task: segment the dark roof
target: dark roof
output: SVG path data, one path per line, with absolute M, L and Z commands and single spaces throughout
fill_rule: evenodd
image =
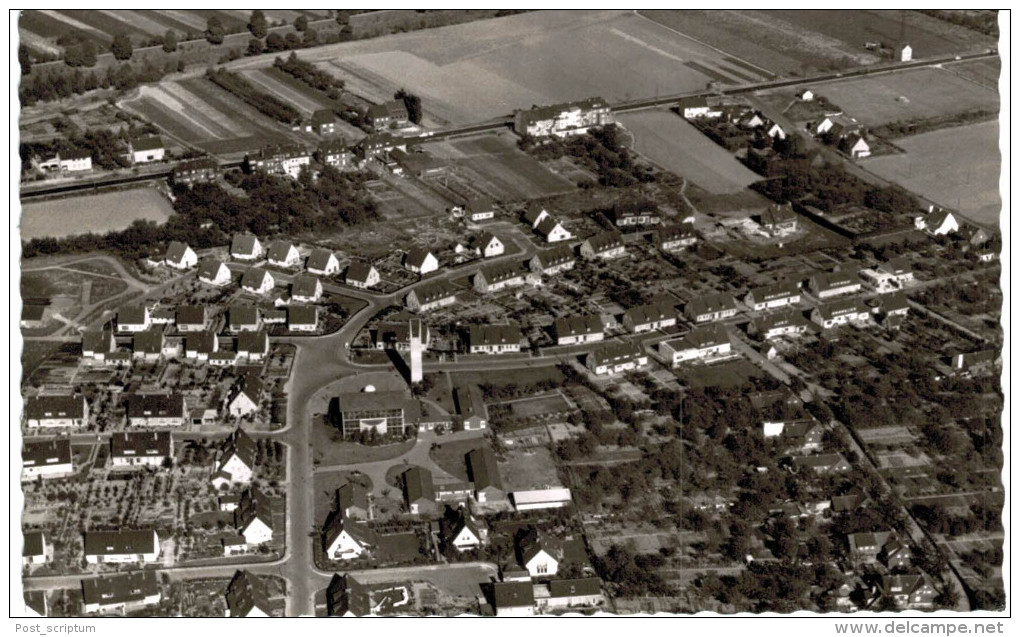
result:
M 169 456 L 171 452 L 172 442 L 170 433 L 166 431 L 154 431 L 150 432 L 124 432 L 114 433 L 111 438 L 111 456 L 116 457 L 151 457 L 155 456 L 162 457 Z
M 799 295 L 800 291 L 798 284 L 792 281 L 787 282 L 780 282 L 770 285 L 755 288 L 749 291 L 749 294 L 753 294 L 757 302 Z
M 708 102 L 706 96 L 692 96 L 690 97 L 683 97 L 679 99 L 678 103 L 679 109 L 689 108 L 708 107 Z
M 545 269 L 574 261 L 576 257 L 572 248 L 567 245 L 561 245 L 550 249 L 538 252 L 534 258 L 537 259 L 539 264 Z
M 350 152 L 346 142 L 342 139 L 334 138 L 321 142 L 317 148 L 317 152 L 321 155 L 325 155 L 338 154 Z
M 330 258 L 334 256 L 331 250 L 320 248 L 315 248 L 310 254 L 307 261 L 306 266 L 308 269 L 325 270 L 329 264 Z
M 152 553 L 154 546 L 154 529 L 140 530 L 93 531 L 84 533 L 84 554 L 89 555 L 126 555 Z
M 283 240 L 274 240 L 269 244 L 267 252 L 267 259 L 275 261 L 285 261 L 287 258 L 291 248 L 294 247 L 291 242 Z
M 829 467 L 845 461 L 842 455 L 837 453 L 830 453 L 808 456 L 799 456 L 792 459 L 794 465 L 798 467 Z
M 258 323 L 258 308 L 250 305 L 231 305 L 228 309 L 228 325 L 254 325 Z
M 368 278 L 373 267 L 370 263 L 364 261 L 356 260 L 350 263 L 346 272 L 346 279 L 361 282 L 367 282 Z
M 353 538 L 362 544 L 367 545 L 371 545 L 376 543 L 377 539 L 375 532 L 363 522 L 358 522 L 348 519 L 336 512 L 328 517 L 323 530 L 323 536 L 324 548 L 327 549 L 344 530 Z
M 468 198 L 465 205 L 465 208 L 468 213 L 491 212 L 494 210 L 494 206 L 493 202 L 489 197 L 482 196 Z
M 696 237 L 693 223 L 684 223 L 680 224 L 661 227 L 655 230 L 656 243 L 661 244 L 670 241 L 694 237 Z
M 164 148 L 164 144 L 162 140 L 159 136 L 148 136 L 134 139 L 131 143 L 131 146 L 134 152 L 140 151 L 160 149 Z
M 314 111 L 311 117 L 311 124 L 316 125 L 327 124 L 336 122 L 336 117 L 332 110 L 328 109 L 321 109 Z
M 201 170 L 216 170 L 218 167 L 216 160 L 210 157 L 203 157 L 179 163 L 174 168 L 174 173 L 177 174 Z
M 502 608 L 519 607 L 531 607 L 535 603 L 532 582 L 528 582 L 499 582 L 493 584 L 493 604 L 496 609 Z
M 28 399 L 26 403 L 25 410 L 28 418 L 33 420 L 75 418 L 79 419 L 84 417 L 85 407 L 85 398 L 81 395 L 44 395 Z
M 614 363 L 631 360 L 644 355 L 638 344 L 629 342 L 614 342 L 599 347 L 594 350 L 588 355 L 594 364 L 599 365 L 599 364 Z
M 807 325 L 807 322 L 799 311 L 792 309 L 769 313 L 755 320 L 755 324 L 758 330 L 763 333 L 778 328 L 802 325 Z
M 521 118 L 528 123 L 532 122 L 550 119 L 557 117 L 562 113 L 576 108 L 585 111 L 605 108 L 609 108 L 608 103 L 600 97 L 591 97 L 582 100 L 551 105 L 541 106 L 534 106 L 530 109 L 526 110 L 521 109 L 514 112 L 515 118 Z
M 519 344 L 521 340 L 521 333 L 518 325 L 512 323 L 508 325 L 472 325 L 469 330 L 469 342 L 471 346 L 511 344 Z
M 246 617 L 254 608 L 258 608 L 268 615 L 270 610 L 268 591 L 266 585 L 261 579 L 245 570 L 238 570 L 228 586 L 225 594 L 227 607 L 230 617 Z
M 67 438 L 37 442 L 25 441 L 22 448 L 22 461 L 24 466 L 38 467 L 62 464 L 68 464 L 72 462 L 70 442 Z
M 628 309 L 625 313 L 625 317 L 631 320 L 635 325 L 639 325 L 659 321 L 666 320 L 670 318 L 676 319 L 676 311 L 672 302 L 661 302 L 638 306 Z
M 408 250 L 404 258 L 404 265 L 420 268 L 423 264 L 429 254 L 432 254 L 429 249 L 416 246 Z
M 38 305 L 23 305 L 21 317 L 21 321 L 38 321 L 42 320 L 46 306 Z
M 182 306 L 177 308 L 175 321 L 179 325 L 204 325 L 206 322 L 206 308 L 203 306 Z
M 549 586 L 550 596 L 555 598 L 577 596 L 588 596 L 601 594 L 601 579 L 594 578 L 583 578 L 559 580 L 553 580 L 549 582 Z
M 164 333 L 160 330 L 154 329 L 144 331 L 133 334 L 133 343 L 132 348 L 134 352 L 149 354 L 159 354 L 162 349 L 164 341 Z
M 165 255 L 165 259 L 174 262 L 180 262 L 184 257 L 189 247 L 187 244 L 177 241 L 172 241 L 168 246 Z
M 796 220 L 797 216 L 793 208 L 791 203 L 788 202 L 782 205 L 773 204 L 763 213 L 761 218 L 763 225 L 772 225 L 787 222 L 792 220 Z
M 867 311 L 866 307 L 856 299 L 845 299 L 820 305 L 816 308 L 820 316 L 824 319 L 829 319 L 847 314 L 859 313 L 863 311 Z
M 42 531 L 23 532 L 23 556 L 42 556 L 44 553 L 44 535 Z
M 258 454 L 258 447 L 254 440 L 247 434 L 242 429 L 238 428 L 227 437 L 221 447 L 220 468 L 232 457 L 236 455 L 245 465 L 251 468 L 255 466 Z
M 900 310 L 909 309 L 908 299 L 903 292 L 898 291 L 893 293 L 887 294 L 881 297 L 882 304 L 881 305 L 883 311 L 887 313 Z
M 117 320 L 119 324 L 126 324 L 137 325 L 144 324 L 146 315 L 146 308 L 143 306 L 129 306 L 119 309 L 117 315 Z
M 316 293 L 319 280 L 317 277 L 311 274 L 304 273 L 294 277 L 292 285 L 292 296 L 314 297 Z
M 706 325 L 708 326 L 695 327 L 682 338 L 679 342 L 681 348 L 689 348 L 700 349 L 729 342 L 729 336 L 724 327 L 719 324 Z
M 558 224 L 559 226 L 561 221 L 550 215 L 542 219 L 542 220 L 535 228 L 537 232 L 543 235 L 548 235 L 555 229 Z
M 241 286 L 251 289 L 259 289 L 263 283 L 266 276 L 271 276 L 266 269 L 255 267 L 249 269 L 242 275 Z
M 894 257 L 878 267 L 889 274 L 900 275 L 912 272 L 913 269 L 909 260 L 905 257 Z
M 318 307 L 306 305 L 292 305 L 287 307 L 287 319 L 289 324 L 310 325 L 317 324 L 317 317 Z
M 26 607 L 34 611 L 40 616 L 47 616 L 47 592 L 44 590 L 25 590 L 23 596 Z
M 241 532 L 252 522 L 257 519 L 261 520 L 268 528 L 273 529 L 273 520 L 271 504 L 270 500 L 255 487 L 244 490 L 237 508 L 234 512 L 235 526 Z
M 554 330 L 557 337 L 596 333 L 604 331 L 604 327 L 600 317 L 596 315 L 576 316 L 563 317 L 555 320 L 554 325 Z
M 82 580 L 83 600 L 85 604 L 92 604 L 111 605 L 128 602 L 136 602 L 159 593 L 159 585 L 155 571 L 136 571 L 130 573 L 92 578 Z
M 431 472 L 427 469 L 420 467 L 413 467 L 403 473 L 404 493 L 406 499 L 408 503 L 413 503 L 419 500 L 435 501 L 435 496 L 434 485 Z
M 358 482 L 351 481 L 345 483 L 338 488 L 337 493 L 338 501 L 341 511 L 353 506 L 368 511 L 369 507 L 368 492 L 366 488 Z
M 235 398 L 238 393 L 244 393 L 254 403 L 258 404 L 263 386 L 262 381 L 256 374 L 248 373 L 241 377 L 234 387 L 234 392 L 230 395 Z
M 467 463 L 471 478 L 475 485 L 476 490 L 482 490 L 488 488 L 504 489 L 495 455 L 490 448 L 484 446 L 470 451 L 467 455 Z
M 524 276 L 525 272 L 515 263 L 506 262 L 508 263 L 498 263 L 487 266 L 480 269 L 479 274 L 483 276 L 486 282 L 490 284 L 497 282 L 509 280 L 518 277 Z
M 815 274 L 812 278 L 813 283 L 819 291 L 831 290 L 855 284 L 860 284 L 860 279 L 855 273 L 845 272 L 828 272 Z
M 133 394 L 128 397 L 127 412 L 129 418 L 152 417 L 182 417 L 185 413 L 185 404 L 183 395 L 174 393 L 168 394 Z
M 225 265 L 223 262 L 217 259 L 207 257 L 201 260 L 198 265 L 198 275 L 200 278 L 215 279 L 221 267 Z
M 60 151 L 59 156 L 61 160 L 69 160 L 91 158 L 92 154 L 90 150 L 76 148 Z
M 717 293 L 695 297 L 684 307 L 691 311 L 695 317 L 697 316 L 731 310 L 736 310 L 736 302 L 732 295 L 728 293 Z
M 260 330 L 256 331 L 245 331 L 239 334 L 237 338 L 237 352 L 265 352 L 268 344 L 268 336 L 266 330 Z
M 230 249 L 230 254 L 250 254 L 254 252 L 255 244 L 257 239 L 254 235 L 248 234 L 238 234 L 233 236 Z
M 210 354 L 215 351 L 217 343 L 217 335 L 211 331 L 201 331 L 187 334 L 185 338 L 185 347 L 186 351 L 193 351 L 203 354 Z
M 420 285 L 412 290 L 418 299 L 422 304 L 431 302 L 457 294 L 455 289 L 446 279 L 437 279 Z

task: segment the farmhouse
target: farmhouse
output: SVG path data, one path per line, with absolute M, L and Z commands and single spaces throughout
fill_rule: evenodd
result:
M 476 502 L 483 503 L 504 500 L 506 496 L 495 455 L 487 445 L 472 450 L 466 455 L 469 477 L 474 485 Z
M 784 236 L 797 231 L 797 215 L 794 211 L 791 202 L 783 205 L 771 204 L 761 216 L 761 225 L 766 232 L 773 236 Z
M 704 96 L 694 96 L 690 97 L 681 98 L 678 103 L 678 112 L 686 119 L 709 118 L 718 117 L 722 115 L 722 111 L 717 107 L 710 105 L 708 99 Z
M 787 422 L 762 422 L 763 435 L 766 440 L 772 438 L 779 438 L 784 442 L 792 446 L 796 446 L 801 452 L 821 451 L 824 431 L 821 425 L 812 420 L 800 420 Z
M 675 326 L 677 322 L 676 309 L 670 301 L 638 306 L 628 309 L 623 316 L 623 326 L 633 333 L 640 333 Z
M 294 244 L 288 241 L 280 240 L 275 240 L 269 243 L 267 253 L 267 260 L 270 265 L 283 268 L 295 268 L 299 266 L 301 262 L 300 254 Z
M 141 564 L 155 562 L 160 553 L 159 538 L 154 529 L 143 530 L 93 531 L 84 533 L 84 554 L 86 561 L 90 564 L 113 563 L 137 563 Z
M 732 295 L 725 293 L 718 293 L 696 297 L 686 304 L 684 308 L 685 317 L 696 323 L 703 323 L 725 319 L 736 315 L 737 311 L 736 302 Z
M 238 570 L 228 585 L 225 595 L 227 607 L 225 613 L 225 617 L 271 617 L 268 591 L 264 582 L 259 578 L 245 570 Z
M 597 315 L 575 316 L 557 318 L 553 325 L 553 333 L 556 338 L 557 345 L 571 345 L 601 341 L 604 339 L 604 328 L 601 318 Z
M 464 207 L 464 214 L 471 222 L 476 222 L 494 218 L 495 214 L 495 207 L 491 199 L 487 197 L 473 197 L 468 199 Z
M 375 535 L 365 523 L 352 520 L 340 515 L 334 515 L 327 522 L 323 532 L 323 548 L 328 558 L 332 560 L 345 560 L 357 558 L 369 551 L 377 542 Z
M 807 331 L 808 323 L 800 312 L 793 309 L 789 309 L 763 315 L 751 322 L 752 331 L 757 333 L 761 338 L 767 340 L 782 336 L 802 334 Z
M 619 257 L 624 255 L 626 250 L 622 235 L 616 231 L 609 231 L 592 236 L 585 240 L 580 247 L 580 253 L 582 257 L 589 259 L 597 258 L 604 259 L 610 259 Z
M 291 288 L 291 298 L 293 302 L 304 303 L 314 303 L 319 301 L 323 293 L 323 287 L 321 282 L 316 276 L 306 273 L 295 276 Z
M 541 107 L 535 106 L 528 110 L 514 110 L 514 132 L 523 137 L 565 137 L 587 133 L 589 129 L 611 124 L 615 122 L 610 106 L 606 101 L 599 97 L 594 97 L 580 101 Z
M 196 332 L 204 330 L 208 325 L 208 318 L 205 306 L 181 306 L 176 309 L 175 316 L 175 322 L 177 329 L 181 332 Z
M 413 311 L 427 311 L 456 303 L 456 290 L 447 280 L 439 279 L 421 285 L 411 290 L 408 294 L 405 301 L 408 308 Z
M 227 411 L 233 419 L 247 416 L 258 411 L 262 388 L 262 382 L 256 374 L 245 374 L 234 386 L 228 395 L 225 405 Z
M 467 385 L 458 385 L 454 390 L 454 399 L 456 403 L 457 412 L 461 417 L 464 430 L 469 431 L 485 429 L 487 424 L 487 411 L 481 391 L 477 384 L 471 383 Z M 469 490 L 474 490 L 472 486 Z
M 188 416 L 188 409 L 183 395 L 174 393 L 167 394 L 132 394 L 128 397 L 127 406 L 127 417 L 129 426 L 160 427 L 178 427 L 186 424 Z
M 261 295 L 268 293 L 275 287 L 275 281 L 271 274 L 265 269 L 257 267 L 253 267 L 248 269 L 241 278 L 241 289 L 249 293 Z
M 272 513 L 271 500 L 255 488 L 248 488 L 243 492 L 237 508 L 234 512 L 234 524 L 237 531 L 244 539 L 246 545 L 251 546 L 263 544 L 272 540 L 274 530 Z
M 594 350 L 586 356 L 585 366 L 597 375 L 614 374 L 630 371 L 647 364 L 648 358 L 638 344 L 625 342 L 609 343 Z
M 151 324 L 151 319 L 149 307 L 144 306 L 129 306 L 120 309 L 117 314 L 117 331 L 123 333 L 131 333 L 140 332 L 148 329 Z
M 405 253 L 403 263 L 404 267 L 412 272 L 424 275 L 439 269 L 439 264 L 438 260 L 432 252 L 425 248 L 415 247 Z
M 525 285 L 527 273 L 515 264 L 509 263 L 497 263 L 481 268 L 473 278 L 473 286 L 476 291 L 482 294 L 497 292 L 507 288 Z
M 28 399 L 25 406 L 26 424 L 29 428 L 76 427 L 87 425 L 89 418 L 89 407 L 84 395 L 42 395 L 37 397 Z
M 230 254 L 231 258 L 241 261 L 254 261 L 262 256 L 263 248 L 256 236 L 249 234 L 238 234 L 233 236 L 230 248 Z
M 370 520 L 371 514 L 368 491 L 362 484 L 354 481 L 346 482 L 337 489 L 337 509 L 343 517 L 356 520 Z
M 92 161 L 91 152 L 87 150 L 74 149 L 59 152 L 56 157 L 59 168 L 61 172 L 78 172 L 92 169 Z
M 134 139 L 129 141 L 129 152 L 131 156 L 132 163 L 136 164 L 163 161 L 166 151 L 163 141 L 159 136 L 147 136 Z
M 791 459 L 791 463 L 795 471 L 799 471 L 803 469 L 810 469 L 819 474 L 824 474 L 850 471 L 851 466 L 841 454 L 835 453 L 829 454 L 824 454 L 805 456 L 796 456 Z
M 355 164 L 355 158 L 354 153 L 350 150 L 342 139 L 332 139 L 322 143 L 317 147 L 315 155 L 317 160 L 324 165 L 329 166 L 338 170 L 347 170 L 353 168 Z
M 185 354 L 186 358 L 202 361 L 208 361 L 211 354 L 219 350 L 219 341 L 216 332 L 204 331 L 203 332 L 189 333 L 185 339 Z
M 215 489 L 221 489 L 224 485 L 245 484 L 250 484 L 256 464 L 258 453 L 256 442 L 242 430 L 238 428 L 228 436 L 220 448 L 219 457 L 212 475 L 212 483 Z
M 681 224 L 661 227 L 657 229 L 653 235 L 656 247 L 664 252 L 670 253 L 679 251 L 689 246 L 694 245 L 697 241 L 697 236 L 692 223 L 683 223 Z
M 37 442 L 25 441 L 22 447 L 22 465 L 21 482 L 30 482 L 40 478 L 44 479 L 61 478 L 72 475 L 74 473 L 70 442 L 68 438 Z
M 296 332 L 315 332 L 318 328 L 318 307 L 309 305 L 292 305 L 287 307 L 286 312 L 288 330 Z
M 251 172 L 258 171 L 273 175 L 287 176 L 293 179 L 297 178 L 302 168 L 311 164 L 311 154 L 305 147 L 292 145 L 290 146 L 267 146 L 259 150 L 254 157 L 246 157 L 246 162 Z
M 574 267 L 576 260 L 573 250 L 568 245 L 562 245 L 539 252 L 529 261 L 529 266 L 534 273 L 548 276 L 572 269 Z
M 860 292 L 863 283 L 855 273 L 837 271 L 829 273 L 822 273 L 816 274 L 809 279 L 808 288 L 818 299 L 825 299 L 840 295 Z
M 217 179 L 219 170 L 216 160 L 210 157 L 204 157 L 176 164 L 172 173 L 172 180 L 174 184 L 192 185 L 198 183 L 209 183 L 213 182 Z
M 112 434 L 110 446 L 112 466 L 116 468 L 123 467 L 134 467 L 143 466 L 157 468 L 162 466 L 169 460 L 173 458 L 173 441 L 170 433 L 166 431 L 155 431 L 151 432 L 121 432 Z
M 821 305 L 813 309 L 811 313 L 811 320 L 818 325 L 825 329 L 855 323 L 860 323 L 868 321 L 871 314 L 870 308 L 855 299 L 849 299 Z
M 408 511 L 412 514 L 434 514 L 437 509 L 434 487 L 433 477 L 430 471 L 421 467 L 413 467 L 402 474 L 403 495 Z
M 152 571 L 136 571 L 128 573 L 82 579 L 82 594 L 84 614 L 99 614 L 124 613 L 159 604 L 162 598 L 156 573 Z
M 186 244 L 178 241 L 172 241 L 168 247 L 164 257 L 164 263 L 168 266 L 180 270 L 185 270 L 195 266 L 198 262 L 197 254 Z
M 726 355 L 731 352 L 731 344 L 728 333 L 722 325 L 715 324 L 713 325 L 693 328 L 689 333 L 682 338 L 659 343 L 659 350 L 662 357 L 673 366 L 686 361 L 697 360 L 702 360 L 712 357 Z
M 801 294 L 799 286 L 794 282 L 780 282 L 772 285 L 751 289 L 745 297 L 745 302 L 752 310 L 759 311 L 792 305 L 800 302 Z
M 363 289 L 371 288 L 379 283 L 381 279 L 379 272 L 372 264 L 362 261 L 353 261 L 348 266 L 345 277 L 346 284 L 356 288 Z
M 468 347 L 469 353 L 501 354 L 510 352 L 515 353 L 520 352 L 521 340 L 521 333 L 518 325 L 512 323 L 507 325 L 474 325 L 470 326 L 468 338 Z
M 203 283 L 216 286 L 224 286 L 229 284 L 232 280 L 232 276 L 230 271 L 226 264 L 216 259 L 206 258 L 199 263 L 198 276 L 199 280 Z

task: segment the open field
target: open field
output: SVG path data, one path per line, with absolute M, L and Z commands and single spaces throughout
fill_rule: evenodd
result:
M 945 70 L 928 67 L 889 75 L 856 78 L 836 83 L 819 85 L 815 90 L 865 125 L 870 126 L 913 119 L 923 119 L 949 115 L 977 109 L 994 109 L 999 107 L 999 97 L 997 91 L 985 88 Z
M 527 418 L 551 414 L 566 412 L 570 410 L 570 405 L 558 391 L 537 396 L 496 404 L 502 406 L 508 406 L 515 418 Z
M 873 172 L 929 199 L 958 210 L 979 223 L 998 226 L 1002 201 L 999 192 L 1000 163 L 998 122 L 990 121 L 971 125 L 938 130 L 897 140 L 897 144 L 906 150 L 906 154 L 892 155 L 866 160 L 863 165 Z
M 713 194 L 726 194 L 740 191 L 761 178 L 742 164 L 730 153 L 716 144 L 677 114 L 664 110 L 654 110 L 626 114 L 619 118 L 623 126 L 634 135 L 635 150 L 661 166 L 695 183 Z
M 324 94 L 301 83 L 275 68 L 270 68 L 246 71 L 242 75 L 257 87 L 277 97 L 301 111 L 304 116 L 310 116 L 315 110 L 324 109 L 331 109 L 337 105 Z
M 505 461 L 499 462 L 499 471 L 506 491 L 526 490 L 562 486 L 550 450 L 545 447 L 534 447 L 524 451 L 515 451 L 508 454 Z
M 1001 73 L 1001 62 L 998 58 L 969 61 L 944 65 L 944 69 L 993 90 L 997 90 Z
M 599 95 L 612 102 L 654 95 L 702 89 L 712 77 L 698 68 L 726 75 L 735 83 L 743 81 L 739 75 L 726 72 L 732 68 L 744 77 L 754 72 L 723 61 L 724 55 L 628 11 L 543 11 L 321 47 L 301 53 L 301 57 L 346 80 L 351 91 L 373 101 L 388 99 L 402 86 L 422 97 L 427 124 L 470 123 L 510 114 L 514 109 Z M 266 65 L 266 60 L 234 62 L 233 68 L 253 68 Z
M 215 14 L 226 28 L 244 26 L 249 19 L 240 14 L 251 12 L 199 10 L 63 10 L 28 10 L 23 12 L 19 24 L 19 34 L 30 41 L 36 40 L 54 43 L 59 36 L 68 33 L 85 36 L 100 44 L 108 45 L 114 35 L 120 33 L 128 35 L 137 47 L 156 37 L 162 37 L 168 29 L 176 31 L 179 36 L 188 32 L 201 33 L 206 27 L 207 19 Z M 284 11 L 286 15 L 298 13 L 291 11 Z M 276 19 L 288 19 L 281 15 Z M 294 18 L 290 17 L 287 21 L 292 23 Z
M 427 149 L 436 157 L 445 159 L 453 166 L 455 174 L 470 189 L 486 195 L 497 201 L 507 201 L 550 196 L 575 190 L 575 186 L 570 182 L 546 169 L 543 165 L 516 147 L 513 137 L 508 134 L 498 134 L 430 144 Z
M 141 188 L 124 191 L 23 203 L 20 230 L 22 240 L 45 237 L 57 238 L 89 232 L 102 233 L 127 228 L 134 220 L 147 220 L 159 223 L 165 222 L 173 213 L 172 205 L 162 194 L 151 188 Z

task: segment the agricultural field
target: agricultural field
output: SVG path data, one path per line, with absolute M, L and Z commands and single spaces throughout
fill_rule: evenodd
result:
M 273 67 L 268 68 L 246 71 L 241 74 L 257 87 L 275 96 L 294 107 L 307 117 L 317 110 L 334 108 L 337 104 L 323 93 L 312 88 Z
M 19 35 L 32 45 L 48 50 L 46 44 L 52 47 L 60 36 L 69 33 L 90 39 L 104 47 L 108 45 L 115 34 L 122 33 L 130 37 L 135 46 L 140 46 L 155 38 L 162 38 L 168 29 L 175 31 L 179 37 L 188 33 L 199 34 L 205 30 L 207 19 L 215 15 L 228 30 L 243 28 L 248 21 L 247 11 L 177 10 L 27 10 L 22 13 L 19 23 Z M 289 11 L 284 14 L 298 13 Z M 272 22 L 274 16 L 268 16 Z
M 1001 71 L 1001 61 L 996 57 L 995 59 L 984 59 L 944 65 L 945 70 L 977 83 L 992 90 L 998 90 Z
M 662 110 L 654 110 L 626 114 L 619 117 L 620 122 L 634 137 L 634 149 L 655 163 L 691 181 L 713 194 L 726 194 L 739 192 L 761 178 L 742 164 L 730 153 L 716 144 L 677 114 Z
M 629 11 L 595 11 L 589 12 L 543 11 L 321 47 L 302 53 L 302 57 L 345 80 L 350 91 L 374 101 L 388 99 L 402 86 L 422 97 L 426 124 L 464 124 L 504 116 L 515 109 L 600 95 L 611 102 L 659 94 L 677 93 L 704 88 L 707 82 L 722 76 L 731 84 L 769 76 L 746 61 L 741 64 L 723 60 L 725 55 Z M 252 63 L 240 62 L 237 68 L 251 68 Z
M 158 191 L 148 188 L 141 188 L 132 190 L 23 203 L 19 234 L 23 240 L 46 237 L 59 238 L 86 231 L 103 234 L 107 232 L 127 228 L 134 220 L 144 220 L 164 223 L 174 212 L 170 202 Z M 69 225 L 68 220 L 73 218 L 75 223 Z
M 969 80 L 942 69 L 928 67 L 899 73 L 850 79 L 836 83 L 819 85 L 815 90 L 866 126 L 873 126 L 900 121 L 932 118 L 981 109 L 998 109 L 1000 101 L 996 90 L 980 86 Z
M 428 151 L 438 158 L 445 159 L 451 167 L 451 178 L 445 187 L 462 196 L 477 194 L 487 195 L 496 201 L 510 201 L 551 196 L 574 191 L 575 187 L 571 182 L 551 172 L 536 160 L 517 148 L 513 137 L 508 134 L 497 134 L 443 142 L 428 145 Z
M 1001 205 L 999 190 L 1000 175 L 999 126 L 995 120 L 971 125 L 944 129 L 896 140 L 897 144 L 908 152 L 866 160 L 863 165 L 869 170 L 931 200 L 959 210 L 963 215 L 979 223 L 994 227 L 999 225 Z
M 165 82 L 141 87 L 137 96 L 121 102 L 121 106 L 151 122 L 171 135 L 214 154 L 229 154 L 255 150 L 264 145 L 291 142 L 289 133 L 239 99 L 217 87 L 204 78 L 194 78 L 176 82 Z

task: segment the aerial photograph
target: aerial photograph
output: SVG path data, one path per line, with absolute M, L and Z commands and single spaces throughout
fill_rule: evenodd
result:
M 11 124 L 11 619 L 109 627 L 110 618 L 586 616 L 669 614 L 724 619 L 795 613 L 790 630 L 842 632 L 868 617 L 884 633 L 902 622 L 1008 617 L 1008 464 L 1004 444 L 1004 272 L 1008 267 L 1008 190 L 1000 192 L 1000 129 L 1009 131 L 1008 107 L 1000 116 L 1000 74 L 1008 98 L 1008 10 L 743 9 L 739 10 L 327 9 L 11 10 Z

